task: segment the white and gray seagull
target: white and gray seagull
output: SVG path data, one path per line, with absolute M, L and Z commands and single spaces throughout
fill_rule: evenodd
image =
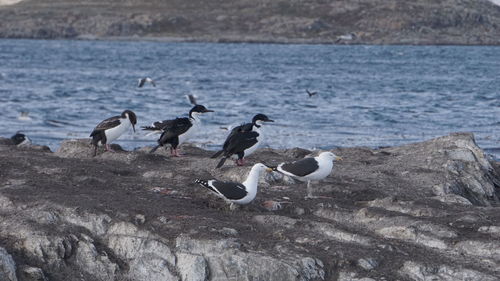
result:
M 312 157 L 307 157 L 297 161 L 286 163 L 285 162 L 278 165 L 274 170 L 278 171 L 286 175 L 296 179 L 303 182 L 307 182 L 307 194 L 306 198 L 317 198 L 312 196 L 311 181 L 318 181 L 323 179 L 330 175 L 332 171 L 333 167 L 333 162 L 336 160 L 342 160 L 342 158 L 337 156 L 331 152 L 323 152 L 318 155 L 320 156 Z
M 144 83 L 151 83 L 155 88 L 156 86 L 156 84 L 154 80 L 149 77 L 145 77 L 143 78 L 139 78 L 138 81 L 137 87 L 141 88 L 142 87 L 146 84 Z
M 240 205 L 244 205 L 250 203 L 255 199 L 257 192 L 258 187 L 258 183 L 260 175 L 263 171 L 272 171 L 272 169 L 268 167 L 261 163 L 256 163 L 252 168 L 246 180 L 242 183 L 221 181 L 214 179 L 208 180 L 204 180 L 196 179 L 195 182 L 210 190 L 220 197 L 229 202 Z

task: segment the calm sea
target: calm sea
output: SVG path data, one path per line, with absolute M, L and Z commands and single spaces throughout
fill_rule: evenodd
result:
M 17 131 L 23 131 L 37 143 L 56 149 L 62 139 L 87 137 L 97 123 L 105 118 L 119 114 L 125 109 L 132 109 L 138 116 L 138 125 L 149 125 L 152 121 L 186 115 L 191 106 L 184 95 L 192 94 L 198 97 L 198 102 L 217 112 L 205 116 L 203 129 L 193 141 L 206 148 L 215 150 L 223 141 L 227 133 L 221 128 L 249 121 L 257 113 L 264 113 L 277 122 L 265 128 L 267 146 L 275 148 L 301 147 L 306 148 L 322 148 L 364 146 L 373 147 L 399 145 L 423 140 L 457 131 L 474 132 L 480 146 L 496 157 L 500 157 L 500 47 L 428 46 L 356 46 L 186 43 L 99 41 L 0 40 L 0 136 L 9 137 Z M 140 131 L 133 135 L 131 131 L 116 142 L 130 149 L 155 143 L 155 137 L 147 137 Z M 137 78 L 147 76 L 156 79 L 157 86 L 137 87 Z M 305 89 L 318 93 L 310 98 Z M 28 118 L 19 118 L 22 112 L 29 112 Z

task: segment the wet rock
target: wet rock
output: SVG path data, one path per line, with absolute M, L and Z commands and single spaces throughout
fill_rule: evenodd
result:
M 16 276 L 16 266 L 14 261 L 12 257 L 4 248 L 0 247 L 0 280 L 11 281 L 16 281 L 18 280 Z

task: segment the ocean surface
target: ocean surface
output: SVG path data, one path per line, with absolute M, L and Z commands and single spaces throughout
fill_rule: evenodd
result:
M 214 111 L 203 116 L 204 127 L 193 140 L 204 148 L 217 149 L 228 133 L 223 128 L 249 121 L 257 113 L 264 113 L 277 122 L 265 127 L 265 146 L 276 148 L 323 148 L 365 146 L 373 147 L 398 145 L 425 140 L 459 131 L 474 132 L 479 145 L 494 157 L 500 159 L 500 47 L 432 46 L 353 46 L 254 44 L 175 43 L 135 41 L 78 41 L 0 40 L 0 136 L 9 137 L 17 131 L 25 132 L 36 144 L 48 145 L 55 151 L 63 139 L 86 138 L 101 120 L 119 114 L 125 109 L 133 110 L 138 115 L 138 127 L 160 120 L 185 116 L 191 107 L 185 95 L 194 94 L 199 103 Z M 115 142 L 129 149 L 155 144 L 157 136 L 146 136 L 140 129 L 134 134 L 131 130 Z M 158 86 L 137 87 L 138 78 L 147 76 L 154 78 Z M 307 89 L 318 93 L 310 98 Z M 28 112 L 28 117 L 21 117 L 21 112 Z

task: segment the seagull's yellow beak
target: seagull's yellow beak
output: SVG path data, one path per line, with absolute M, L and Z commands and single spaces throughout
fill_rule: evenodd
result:
M 344 159 L 342 157 L 338 156 L 337 155 L 335 160 L 337 161 L 341 161 Z
M 266 167 L 266 172 L 272 172 L 273 170 L 273 169 L 268 167 L 267 169 Z

